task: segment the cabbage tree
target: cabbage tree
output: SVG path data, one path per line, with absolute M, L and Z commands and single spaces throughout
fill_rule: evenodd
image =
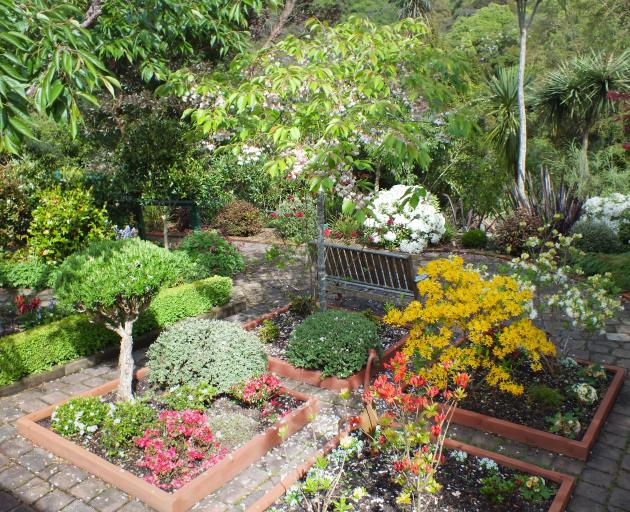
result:
M 326 193 L 342 197 L 344 214 L 354 213 L 362 219 L 369 201 L 370 184 L 357 178 L 357 171 L 372 171 L 381 154 L 394 155 L 406 164 L 426 167 L 430 160 L 429 151 L 422 134 L 422 124 L 447 122 L 452 135 L 465 131 L 466 123 L 456 113 L 442 114 L 458 91 L 466 88 L 462 69 L 452 57 L 433 44 L 427 25 L 421 20 L 405 19 L 391 25 L 378 26 L 363 18 L 352 18 L 333 27 L 316 20 L 307 21 L 308 34 L 300 38 L 290 35 L 272 46 L 235 60 L 229 70 L 200 77 L 182 69 L 159 93 L 178 93 L 192 105 L 187 114 L 207 136 L 206 147 L 211 151 L 231 151 L 249 163 L 264 154 L 270 175 L 292 179 L 303 177 L 309 180 L 312 192 L 318 194 L 318 261 L 320 306 L 325 309 L 324 246 L 324 198 Z
M 132 354 L 133 346 L 133 325 L 138 318 L 149 306 L 151 301 L 161 288 L 170 286 L 177 282 L 187 267 L 185 257 L 179 253 L 172 253 L 149 242 L 134 238 L 125 240 L 97 242 L 66 259 L 59 269 L 55 285 L 55 294 L 60 303 L 79 312 L 88 314 L 93 320 L 103 322 L 106 327 L 120 336 L 121 341 L 119 361 L 119 383 L 117 393 L 119 400 L 133 400 L 132 386 L 134 363 Z

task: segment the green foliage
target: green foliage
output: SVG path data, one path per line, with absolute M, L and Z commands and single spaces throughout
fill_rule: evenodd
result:
M 226 392 L 232 387 L 264 372 L 267 365 L 267 356 L 262 343 L 255 335 L 244 330 L 237 324 L 226 321 L 189 319 L 167 328 L 150 347 L 147 356 L 150 369 L 149 380 L 156 385 L 167 387 L 179 385 L 206 382 L 221 392 Z
M 612 254 L 590 253 L 578 258 L 578 266 L 583 270 L 586 275 L 604 274 L 610 271 L 612 279 L 617 287 L 621 290 L 630 291 L 630 251 L 618 254 Z
M 58 186 L 43 193 L 39 201 L 39 205 L 32 213 L 32 218 L 28 232 L 28 248 L 37 257 L 50 262 L 61 262 L 72 253 L 81 249 L 91 242 L 111 238 L 113 234 L 105 208 L 97 208 L 94 204 L 90 190 L 77 189 L 63 190 Z
M 255 206 L 248 202 L 243 200 L 234 200 L 222 208 L 214 219 L 214 223 L 217 229 L 227 236 L 249 236 L 258 234 L 262 230 L 261 213 Z
M 304 318 L 310 315 L 317 309 L 317 305 L 313 297 L 309 296 L 293 296 L 291 298 L 289 306 L 291 313 Z
M 67 362 L 77 358 L 90 355 L 101 349 L 118 341 L 118 336 L 108 330 L 102 325 L 89 322 L 87 318 L 77 315 L 73 315 L 60 320 L 19 333 L 0 338 L 0 385 L 9 384 L 24 376 L 38 373 L 48 370 L 55 365 Z
M 494 503 L 503 503 L 507 498 L 513 494 L 516 488 L 516 485 L 514 481 L 510 479 L 506 479 L 498 474 L 492 474 L 492 475 L 485 477 L 481 480 L 482 487 L 480 489 L 481 494 L 485 495 Z
M 139 318 L 134 327 L 134 334 L 144 333 L 163 328 L 180 320 L 209 312 L 213 307 L 225 305 L 229 302 L 232 291 L 232 281 L 229 277 L 215 276 L 175 287 L 162 289 L 155 297 L 148 308 Z
M 98 397 L 79 397 L 68 401 L 56 408 L 51 417 L 51 428 L 56 432 L 64 437 L 91 437 L 102 425 L 110 410 L 109 405 L 105 403 Z
M 156 410 L 148 404 L 140 400 L 129 402 L 118 402 L 105 418 L 102 424 L 100 442 L 110 455 L 115 455 L 134 446 L 135 438 L 140 437 L 144 433 L 145 429 L 150 428 L 156 423 L 158 415 Z
M 332 224 L 331 229 L 333 237 L 340 237 L 347 240 L 355 238 L 361 234 L 363 227 L 362 223 L 352 216 L 346 216 L 342 215 L 335 219 Z
M 19 245 L 22 238 L 26 234 L 30 218 L 31 212 L 27 194 L 22 184 L 15 173 L 0 166 L 0 250 L 7 249 L 12 249 Z
M 581 251 L 590 252 L 604 253 L 608 254 L 622 252 L 623 248 L 614 230 L 606 224 L 599 221 L 583 220 L 576 223 L 572 228 L 570 233 L 582 235 L 580 239 L 576 240 L 576 245 Z
M 13 288 L 28 288 L 34 290 L 41 290 L 48 286 L 54 268 L 46 263 L 35 258 L 28 258 L 24 260 L 0 260 L 0 287 Z
M 214 275 L 225 276 L 231 276 L 243 270 L 245 266 L 243 258 L 236 248 L 222 237 L 215 231 L 209 232 L 205 231 L 203 232 L 196 232 L 185 237 L 179 246 L 178 249 L 186 253 L 197 267 L 198 271 L 197 278 L 204 278 Z
M 524 474 L 515 476 L 515 481 L 520 482 L 519 491 L 524 500 L 537 503 L 549 500 L 555 493 L 553 489 L 547 485 L 545 481 L 542 477 Z
M 485 231 L 478 229 L 474 229 L 468 231 L 462 235 L 461 241 L 464 248 L 475 249 L 482 249 L 486 247 L 488 240 Z
M 160 397 L 160 402 L 170 409 L 180 411 L 190 409 L 204 411 L 211 404 L 217 394 L 217 389 L 204 382 L 200 382 L 193 385 L 187 384 L 172 388 Z
M 303 197 L 295 196 L 290 196 L 278 204 L 275 210 L 271 215 L 269 222 L 269 226 L 273 228 L 283 240 L 299 244 L 307 243 L 315 239 L 317 230 L 316 223 L 316 213 L 315 202 L 308 194 Z
M 288 361 L 296 367 L 315 370 L 321 370 L 324 377 L 331 376 L 345 378 L 361 370 L 367 361 L 369 350 L 381 348 L 376 325 L 360 313 L 330 310 L 313 314 L 295 328 L 288 342 L 286 354 Z
M 630 210 L 626 210 L 621 216 L 619 220 L 618 235 L 619 240 L 621 244 L 627 248 L 629 248 L 630 244 Z
M 494 237 L 495 242 L 500 250 L 508 254 L 520 256 L 525 248 L 527 240 L 531 237 L 540 237 L 540 230 L 543 226 L 541 219 L 534 213 L 523 209 L 519 209 L 513 213 L 498 225 Z
M 124 240 L 95 242 L 84 250 L 71 256 L 62 264 L 55 283 L 55 294 L 60 303 L 74 308 L 78 311 L 96 315 L 116 324 L 129 319 L 135 319 L 149 304 L 160 289 L 174 284 L 182 279 L 182 275 L 191 268 L 190 263 L 185 255 L 168 251 L 148 242 L 136 238 Z
M 565 396 L 558 390 L 545 385 L 538 384 L 529 387 L 527 390 L 527 400 L 534 404 L 546 409 L 556 409 L 562 405 L 565 400 Z
M 280 334 L 280 330 L 278 326 L 271 320 L 264 320 L 262 324 L 257 333 L 258 337 L 265 343 L 271 343 L 277 340 Z

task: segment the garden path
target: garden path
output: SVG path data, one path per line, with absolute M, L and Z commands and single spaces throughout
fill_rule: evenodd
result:
M 0 400 L 0 512 L 57 512 L 61 510 L 65 512 L 126 512 L 151 510 L 142 504 L 85 472 L 56 458 L 17 435 L 14 423 L 20 416 L 115 378 L 115 362 L 107 362 Z M 578 476 L 578 484 L 569 508 L 569 512 L 630 511 L 630 384 L 627 379 L 588 463 L 541 451 L 495 436 L 456 426 L 452 428 L 453 435 L 467 442 L 540 465 Z M 321 397 L 322 409 L 312 426 L 294 435 L 283 445 L 274 449 L 224 488 L 202 501 L 194 510 L 206 512 L 239 511 L 257 499 L 290 468 L 295 467 L 318 445 L 335 433 L 337 420 L 345 411 L 336 394 L 294 382 L 286 382 L 287 386 Z M 280 270 L 261 260 L 266 246 L 238 242 L 243 254 L 250 263 L 247 270 L 235 279 L 237 286 L 245 291 L 248 307 L 246 311 L 230 319 L 242 322 L 287 302 L 289 293 L 308 288 L 308 273 L 299 262 Z M 566 340 L 570 355 L 630 368 L 630 304 L 626 304 L 619 321 L 610 322 L 605 335 L 582 336 L 565 328 L 560 320 L 549 315 L 544 318 L 545 327 L 562 345 Z M 494 264 L 494 260 L 476 256 L 468 258 L 473 262 Z M 443 256 L 429 254 L 424 257 Z

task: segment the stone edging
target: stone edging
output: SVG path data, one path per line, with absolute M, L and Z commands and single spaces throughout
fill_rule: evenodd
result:
M 112 463 L 37 423 L 49 417 L 58 406 L 67 401 L 66 399 L 55 404 L 21 417 L 17 422 L 17 430 L 19 434 L 47 450 L 96 476 L 154 508 L 159 512 L 184 512 L 209 494 L 220 488 L 274 447 L 309 423 L 320 407 L 318 399 L 300 392 L 282 388 L 281 393 L 305 402 L 300 407 L 283 418 L 267 430 L 259 434 L 222 460 L 173 493 L 166 492 Z M 102 396 L 116 389 L 119 383 L 117 379 L 76 396 Z M 142 368 L 136 372 L 136 379 L 142 379 L 148 374 L 149 368 Z M 281 436 L 280 429 L 286 430 Z
M 377 355 L 371 353 L 365 367 L 358 372 L 344 379 L 335 377 L 330 377 L 322 378 L 322 372 L 314 370 L 307 370 L 295 367 L 286 361 L 268 355 L 268 370 L 281 376 L 322 388 L 337 391 L 345 389 L 353 390 L 364 384 L 364 380 L 372 368 L 372 361 Z M 242 326 L 247 330 L 252 330 L 261 324 L 263 321 L 271 319 L 289 310 L 291 306 L 287 305 L 278 308 L 266 314 L 247 322 Z M 381 365 L 389 361 L 394 355 L 404 344 L 407 339 L 406 335 L 385 351 L 379 361 Z
M 105 348 L 89 356 L 82 357 L 69 362 L 57 365 L 46 371 L 32 375 L 26 376 L 13 383 L 0 387 L 0 397 L 6 397 L 40 385 L 46 382 L 79 372 L 83 369 L 93 367 L 105 361 L 112 360 L 118 356 L 119 348 L 116 344 Z M 207 319 L 219 319 L 229 317 L 246 309 L 246 302 L 242 298 L 220 307 L 215 307 L 203 314 L 192 318 Z M 147 347 L 156 339 L 161 331 L 154 331 L 140 335 L 134 339 L 134 349 Z
M 555 471 L 549 470 L 509 457 L 489 451 L 448 438 L 445 441 L 445 447 L 464 451 L 474 456 L 493 459 L 498 463 L 519 471 L 542 477 L 548 480 L 556 482 L 560 486 L 547 512 L 562 512 L 566 510 L 577 480 L 572 476 Z M 288 489 L 304 476 L 315 463 L 318 458 L 327 454 L 338 446 L 340 435 L 336 435 L 323 449 L 313 454 L 299 467 L 287 475 L 278 483 L 270 489 L 257 501 L 246 509 L 246 512 L 264 512 L 283 496 Z

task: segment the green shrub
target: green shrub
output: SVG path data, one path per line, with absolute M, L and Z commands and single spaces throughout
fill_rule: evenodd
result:
M 258 234 L 262 230 L 261 213 L 254 205 L 246 201 L 240 200 L 236 200 L 229 203 L 220 210 L 214 221 L 215 226 L 226 236 L 249 236 Z
M 98 397 L 80 397 L 68 401 L 57 408 L 53 413 L 51 417 L 51 426 L 53 430 L 64 437 L 90 437 L 100 428 L 104 421 L 110 410 L 109 405 L 105 403 Z
M 455 228 L 450 222 L 446 221 L 445 226 L 445 230 L 440 240 L 440 243 L 447 244 L 448 244 L 452 241 L 456 234 L 456 230 Z
M 505 253 L 520 256 L 525 248 L 527 240 L 531 237 L 540 237 L 540 229 L 543 225 L 542 220 L 534 213 L 524 209 L 520 209 L 515 212 L 498 225 L 495 233 L 494 240 L 498 248 Z
M 229 302 L 232 291 L 232 281 L 229 277 L 215 276 L 206 279 L 185 284 L 176 287 L 163 289 L 158 293 L 147 310 L 142 314 L 134 326 L 134 334 L 144 333 L 165 327 L 185 318 L 196 316 L 207 312 L 216 306 L 222 306 Z
M 32 212 L 32 218 L 28 232 L 28 247 L 35 256 L 50 262 L 59 262 L 94 241 L 113 238 L 113 231 L 109 223 L 105 209 L 97 208 L 94 204 L 90 191 L 77 189 L 71 190 L 62 190 L 60 186 L 47 191 L 41 196 L 38 207 Z
M 236 248 L 222 237 L 217 231 L 210 232 L 196 232 L 184 238 L 179 246 L 179 250 L 185 252 L 196 265 L 198 269 L 197 277 L 201 279 L 214 275 L 225 276 L 231 276 L 243 270 L 245 266 L 243 258 Z
M 274 322 L 270 320 L 264 320 L 260 328 L 257 333 L 259 337 L 263 342 L 267 343 L 271 343 L 277 340 L 280 334 L 280 330 L 278 326 Z
M 333 376 L 345 378 L 361 370 L 366 363 L 368 358 L 369 348 L 381 349 L 377 326 L 361 313 L 329 310 L 325 312 L 319 312 L 312 315 L 295 328 L 289 340 L 286 353 L 288 359 L 295 367 L 322 371 L 323 376 Z
M 146 403 L 140 400 L 130 402 L 120 402 L 116 404 L 114 409 L 107 415 L 102 424 L 100 441 L 110 455 L 116 454 L 120 451 L 133 447 L 134 443 L 134 439 L 142 435 L 145 429 L 150 428 L 155 424 L 158 416 L 156 410 Z
M 31 214 L 28 196 L 18 178 L 17 174 L 3 167 L 0 170 L 0 249 L 8 249 L 15 248 L 20 242 L 23 236 L 26 234 L 30 219 Z
M 105 328 L 102 324 L 91 323 L 87 318 L 79 315 L 74 315 L 52 323 L 41 326 L 19 333 L 0 338 L 0 385 L 7 385 L 26 375 L 38 373 L 48 370 L 54 365 L 67 362 L 77 358 L 90 355 L 106 346 L 117 342 L 118 336 Z
M 630 251 L 618 254 L 612 254 L 590 253 L 579 258 L 578 264 L 587 275 L 604 274 L 610 271 L 612 279 L 617 287 L 621 290 L 630 291 Z
M 244 330 L 240 325 L 226 321 L 189 319 L 166 329 L 151 346 L 147 354 L 148 364 L 151 369 L 149 376 L 151 382 L 160 386 L 171 387 L 178 385 L 206 382 L 215 387 L 221 392 L 227 392 L 231 387 L 266 371 L 267 356 L 262 342 L 253 334 Z
M 620 221 L 619 219 L 618 236 L 619 240 L 626 250 L 630 249 L 630 210 L 626 210 L 621 216 Z
M 188 384 L 172 388 L 160 397 L 160 402 L 170 409 L 180 411 L 187 409 L 200 410 L 205 410 L 212 402 L 217 393 L 217 389 L 204 382 L 191 385 Z
M 316 236 L 316 212 L 314 200 L 309 196 L 303 198 L 290 196 L 280 203 L 270 217 L 269 224 L 278 234 L 284 240 L 299 244 L 305 243 L 314 240 Z
M 27 288 L 35 290 L 40 290 L 47 287 L 52 274 L 53 267 L 42 261 L 35 258 L 27 258 L 29 259 L 18 261 L 0 261 L 0 286 L 11 288 Z
M 469 249 L 481 249 L 486 247 L 487 243 L 487 237 L 486 233 L 482 230 L 478 229 L 473 229 L 463 234 L 461 240 L 463 247 Z
M 527 400 L 534 404 L 542 407 L 546 409 L 556 409 L 563 404 L 565 400 L 565 396 L 558 390 L 545 385 L 535 385 L 527 388 Z
M 297 316 L 306 317 L 312 314 L 317 309 L 317 305 L 314 299 L 310 296 L 293 296 L 290 301 L 289 307 L 291 312 Z
M 582 220 L 574 225 L 571 230 L 571 234 L 580 234 L 581 238 L 575 242 L 576 247 L 586 252 L 591 252 L 604 253 L 608 254 L 621 252 L 623 248 L 616 233 L 607 224 L 598 221 Z

